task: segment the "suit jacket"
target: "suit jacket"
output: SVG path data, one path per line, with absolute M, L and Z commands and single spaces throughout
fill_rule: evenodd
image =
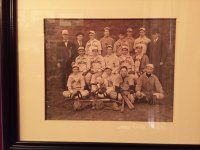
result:
M 149 59 L 150 63 L 154 64 L 155 67 L 159 67 L 160 62 L 165 62 L 166 56 L 166 50 L 163 42 L 162 39 L 158 38 L 159 39 L 155 42 L 154 43 L 152 39 L 149 45 L 149 50 L 148 48 L 147 54 L 149 57 Z
M 74 41 L 75 47 L 75 48 L 78 54 L 78 49 L 81 45 L 82 46 L 85 48 L 86 42 L 82 41 L 82 45 L 79 44 L 77 40 Z
M 68 41 L 67 48 L 64 41 L 61 42 L 57 43 L 57 62 L 60 62 L 61 64 L 61 68 L 66 69 L 69 71 L 71 71 L 72 66 L 71 68 L 72 61 L 73 62 L 74 62 L 77 55 L 77 51 L 76 51 L 74 43 L 70 41 Z

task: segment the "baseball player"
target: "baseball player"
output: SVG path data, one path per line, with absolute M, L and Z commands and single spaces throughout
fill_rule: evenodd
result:
M 128 45 L 128 43 L 125 39 L 125 33 L 124 32 L 120 32 L 118 36 L 119 38 L 114 44 L 114 46 L 113 50 L 117 57 L 118 55 L 118 57 L 121 56 L 122 50 L 122 46 L 124 45 Z
M 110 37 L 110 28 L 109 27 L 105 27 L 104 30 L 104 38 L 103 36 L 100 40 L 100 42 L 102 46 L 102 56 L 105 56 L 107 53 L 107 45 L 112 45 L 112 47 L 114 43 L 114 39 Z
M 75 64 L 79 67 L 79 70 L 82 74 L 84 77 L 86 75 L 88 70 L 89 70 L 89 60 L 87 55 L 85 55 L 85 48 L 83 47 L 79 47 L 78 50 L 79 57 L 78 55 L 75 60 Z
M 128 48 L 129 47 L 128 49 L 131 56 L 134 52 L 135 51 L 133 51 L 135 39 L 133 37 L 133 29 L 132 28 L 128 28 L 127 31 L 127 35 L 125 39 L 128 44 Z
M 144 99 L 145 100 L 151 104 L 155 104 L 156 100 L 165 98 L 164 97 L 164 92 L 161 84 L 157 76 L 153 74 L 154 66 L 153 64 L 147 64 L 146 67 L 146 73 L 142 74 L 138 79 L 137 84 L 135 89 L 136 91 L 136 96 L 140 101 L 140 99 Z
M 98 54 L 101 54 L 102 49 L 100 41 L 99 42 L 96 38 L 95 40 L 95 31 L 89 31 L 89 40 L 86 44 L 85 50 L 86 54 L 86 55 L 90 56 L 94 55 L 92 53 L 92 49 L 93 47 L 97 47 L 98 51 Z
M 112 45 L 107 45 L 107 54 L 108 55 L 104 56 L 105 63 L 105 67 L 109 67 L 108 66 L 112 68 L 112 72 L 113 74 L 117 74 L 119 71 L 119 58 L 113 53 L 113 49 Z
M 128 73 L 128 68 L 125 66 L 124 66 L 120 68 L 120 73 L 115 79 L 114 86 L 115 84 L 115 96 L 117 97 L 114 97 L 120 101 L 122 100 L 122 96 L 121 93 L 124 93 L 133 104 L 135 99 L 134 96 L 134 81 L 133 77 L 129 74 Z
M 105 63 L 104 58 L 100 55 L 98 53 L 98 47 L 92 47 L 92 51 L 93 55 L 89 57 L 89 67 L 87 68 L 91 68 L 90 69 L 85 78 L 87 83 L 91 84 L 95 83 L 95 80 L 97 76 L 102 75 L 102 73 L 105 68 Z
M 140 36 L 135 40 L 134 44 L 134 48 L 135 48 L 137 44 L 144 44 L 144 47 L 142 52 L 145 53 L 146 53 L 148 45 L 151 41 L 150 39 L 146 37 L 146 29 L 143 27 L 142 26 L 139 30 L 139 34 Z
M 137 44 L 135 48 L 135 55 L 133 57 L 134 62 L 135 66 L 135 74 L 136 72 L 138 76 L 139 76 L 145 72 L 146 65 L 149 64 L 149 59 L 147 55 L 142 52 L 143 48 L 144 48 L 144 44 Z
M 89 93 L 88 91 L 84 89 L 85 85 L 84 77 L 79 72 L 79 67 L 77 65 L 73 65 L 72 70 L 73 72 L 69 75 L 67 83 L 67 86 L 68 90 L 63 92 L 63 96 L 67 98 L 68 99 L 75 99 L 79 98 L 84 99 L 87 95 L 88 97 Z
M 134 63 L 133 59 L 129 54 L 128 50 L 128 46 L 124 45 L 123 47 L 122 45 L 122 54 L 119 58 L 119 63 L 120 67 L 126 66 L 128 69 L 128 73 L 130 74 L 134 74 Z

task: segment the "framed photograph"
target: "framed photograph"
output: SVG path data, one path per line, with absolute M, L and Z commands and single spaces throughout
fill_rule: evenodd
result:
M 196 17 L 200 12 L 198 8 L 200 2 L 193 0 L 159 0 L 144 0 L 106 1 L 78 0 L 74 1 L 54 0 L 49 1 L 15 0 L 2 1 L 1 0 L 1 27 L 2 97 L 3 137 L 4 149 L 56 149 L 176 149 L 199 149 L 200 139 L 200 120 L 199 114 L 200 96 L 198 91 L 200 84 L 199 76 L 200 68 L 196 65 L 200 63 L 198 37 L 200 33 L 198 26 L 200 22 Z

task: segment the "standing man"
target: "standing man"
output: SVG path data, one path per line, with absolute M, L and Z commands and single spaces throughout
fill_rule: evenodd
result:
M 135 40 L 134 47 L 135 48 L 137 44 L 144 44 L 143 53 L 145 54 L 147 50 L 148 46 L 148 44 L 152 41 L 150 39 L 146 37 L 146 29 L 143 27 L 142 26 L 139 30 L 139 34 L 140 36 Z
M 127 31 L 127 35 L 125 39 L 127 41 L 129 49 L 129 53 L 130 55 L 134 54 L 133 48 L 134 50 L 134 45 L 135 39 L 133 37 L 133 29 L 132 28 L 128 28 Z
M 119 38 L 114 44 L 114 46 L 113 50 L 117 57 L 118 55 L 118 57 L 121 56 L 122 52 L 122 46 L 124 45 L 128 45 L 128 44 L 125 39 L 125 33 L 124 32 L 120 32 L 118 36 Z
M 164 50 L 164 44 L 161 38 L 160 37 L 159 31 L 157 30 L 153 30 L 152 33 L 152 38 L 151 42 L 149 46 L 149 50 L 148 50 L 147 54 L 149 57 L 149 59 L 150 63 L 154 65 L 154 70 L 155 76 L 156 74 L 161 81 L 161 78 L 162 74 L 161 69 L 164 64 L 166 57 Z
M 86 54 L 86 55 L 91 56 L 94 54 L 92 52 L 93 48 L 93 47 L 97 47 L 98 53 L 100 56 L 102 49 L 101 44 L 99 40 L 95 39 L 95 31 L 91 30 L 90 32 L 89 30 L 89 40 L 86 44 L 85 50 Z
M 69 34 L 68 30 L 62 30 L 62 36 L 63 40 L 57 44 L 57 67 L 59 70 L 61 74 L 61 84 L 63 89 L 65 90 L 66 88 L 66 82 L 67 76 L 71 73 L 72 69 L 71 63 L 72 65 L 72 63 L 75 59 L 77 55 L 76 49 L 74 43 L 70 41 L 69 40 Z
M 78 32 L 76 35 L 76 39 L 74 43 L 77 51 L 78 53 L 78 48 L 81 47 L 85 47 L 85 42 L 83 40 L 84 34 L 82 32 Z
M 103 36 L 100 40 L 102 48 L 102 56 L 105 56 L 107 53 L 107 45 L 112 45 L 113 47 L 114 43 L 114 39 L 110 37 L 110 28 L 109 27 L 105 27 L 104 30 L 104 38 Z

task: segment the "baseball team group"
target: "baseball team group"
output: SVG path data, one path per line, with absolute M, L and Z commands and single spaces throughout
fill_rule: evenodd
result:
M 103 30 L 104 35 L 100 40 L 96 39 L 96 32 L 93 30 L 89 31 L 89 41 L 84 42 L 85 36 L 82 32 L 77 32 L 75 41 L 70 41 L 70 35 L 68 30 L 62 30 L 62 36 L 63 40 L 57 43 L 57 66 L 62 74 L 61 82 L 63 87 L 63 95 L 66 100 L 80 100 L 82 101 L 90 99 L 95 99 L 99 100 L 110 99 L 115 104 L 115 108 L 117 111 L 118 106 L 126 103 L 131 109 L 136 101 L 144 101 L 150 104 L 155 104 L 159 100 L 164 98 L 164 92 L 160 80 L 160 69 L 165 60 L 165 52 L 159 30 L 155 29 L 151 31 L 151 37 L 148 38 L 146 34 L 146 28 L 144 27 L 139 28 L 139 34 L 137 39 L 133 38 L 133 28 L 127 28 L 125 32 L 124 31 L 120 32 L 116 41 L 110 36 L 110 28 L 106 26 Z

